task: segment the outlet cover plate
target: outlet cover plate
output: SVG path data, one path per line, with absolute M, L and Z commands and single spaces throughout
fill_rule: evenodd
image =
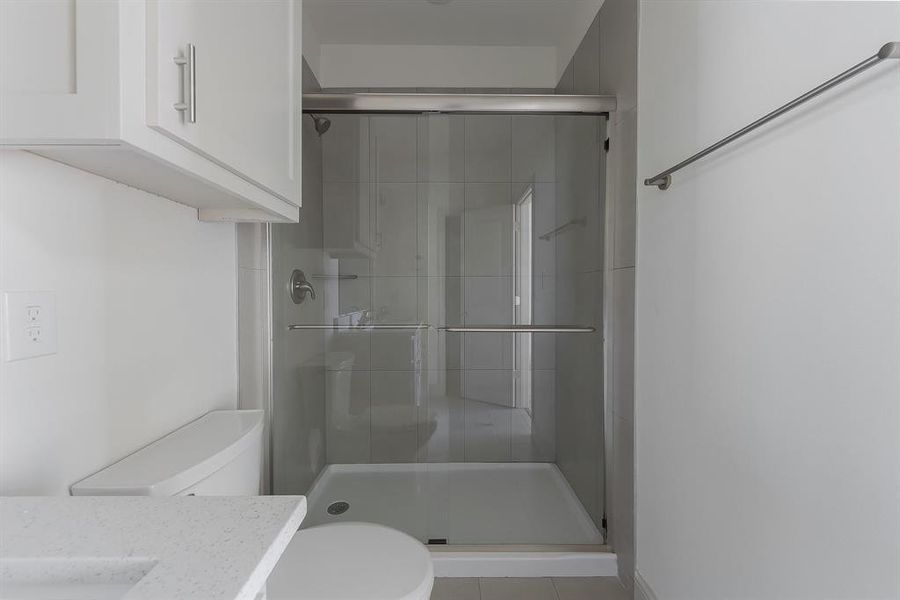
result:
M 4 342 L 4 355 L 7 362 L 48 355 L 57 354 L 57 326 L 55 293 L 51 292 L 6 292 L 3 297 L 2 326 L 2 335 Z

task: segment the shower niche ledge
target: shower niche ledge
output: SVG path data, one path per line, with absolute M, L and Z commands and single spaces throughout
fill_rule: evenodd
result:
M 301 78 L 299 55 L 301 24 L 300 6 L 292 0 L 278 0 L 266 3 L 144 0 L 117 2 L 77 1 L 46 3 L 37 19 L 30 3 L 0 2 L 0 21 L 7 23 L 0 44 L 6 67 L 0 73 L 0 148 L 25 150 L 198 209 L 200 221 L 297 222 L 299 215 L 301 180 L 301 120 L 296 118 L 302 99 L 294 84 Z

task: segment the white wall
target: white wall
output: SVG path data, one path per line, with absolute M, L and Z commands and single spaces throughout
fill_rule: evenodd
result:
M 67 494 L 69 485 L 210 410 L 236 406 L 236 278 L 234 225 L 198 223 L 195 210 L 66 166 L 22 152 L 4 151 L 0 153 L 0 291 L 54 290 L 58 309 L 59 354 L 17 362 L 0 361 L 0 494 Z
M 637 571 L 660 599 L 785 598 L 900 598 L 900 122 L 900 64 L 896 61 L 876 68 L 746 140 L 676 175 L 670 191 L 640 186 L 638 203 L 636 389 L 637 459 Z M 640 10 L 639 125 L 639 177 L 648 177 L 877 51 L 883 42 L 900 39 L 900 3 L 643 1 Z
M 320 48 L 319 71 L 320 80 L 323 88 L 364 87 L 519 88 L 554 88 L 558 79 L 557 50 L 554 46 L 476 46 L 323 44 Z

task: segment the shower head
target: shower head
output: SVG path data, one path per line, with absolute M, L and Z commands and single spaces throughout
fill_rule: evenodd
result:
M 320 116 L 315 114 L 310 114 L 310 116 L 314 122 L 314 126 L 317 132 L 320 136 L 324 135 L 329 129 L 331 125 L 331 120 L 325 117 Z

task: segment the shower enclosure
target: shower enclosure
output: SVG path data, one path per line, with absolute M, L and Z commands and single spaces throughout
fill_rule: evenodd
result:
M 299 225 L 273 225 L 271 238 L 274 357 L 272 480 L 273 492 L 309 494 L 310 507 L 305 526 L 343 520 L 382 522 L 434 545 L 561 545 L 594 548 L 603 543 L 605 495 L 603 318 L 605 192 L 605 115 L 615 100 L 599 97 L 484 95 L 387 95 L 343 94 L 305 96 L 304 109 L 316 112 L 304 125 L 304 204 Z

